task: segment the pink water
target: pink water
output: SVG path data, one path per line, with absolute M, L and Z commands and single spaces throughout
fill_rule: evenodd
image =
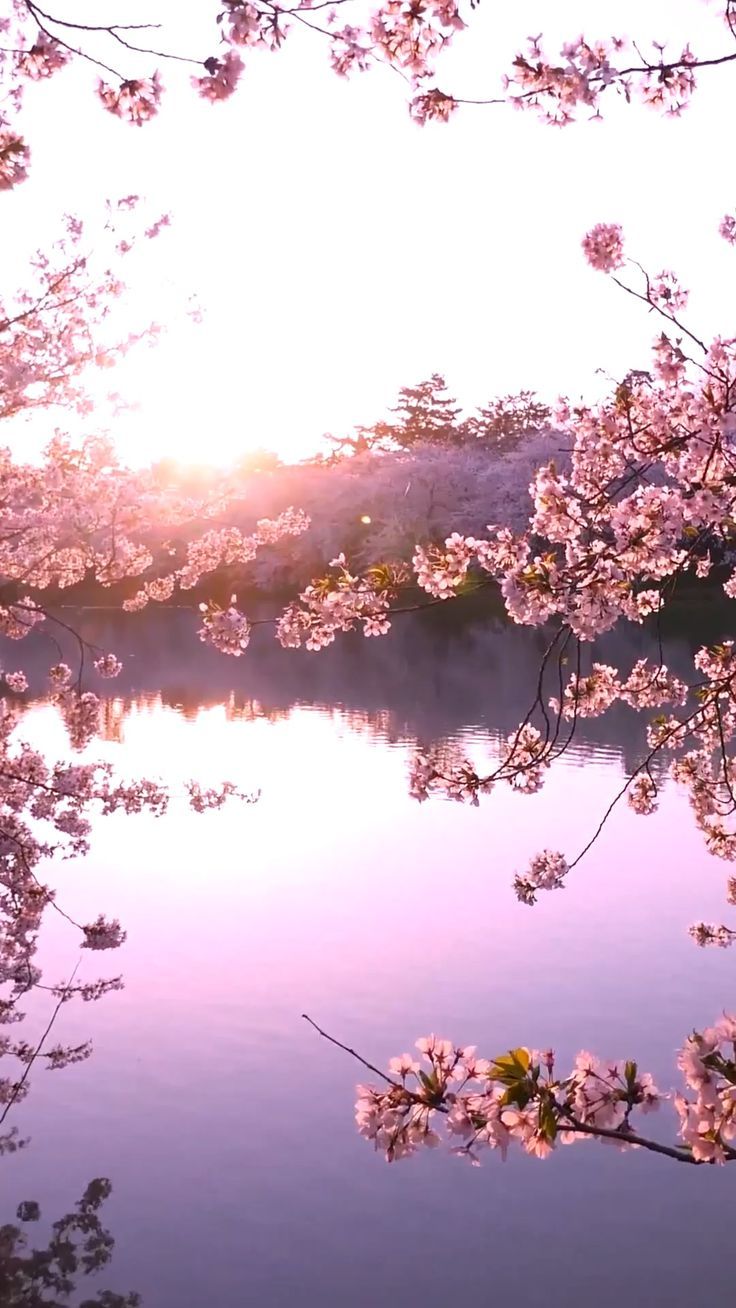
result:
M 560 1151 L 548 1161 L 491 1157 L 479 1171 L 437 1154 L 388 1167 L 355 1133 L 352 1117 L 357 1065 L 318 1038 L 299 1017 L 303 1011 L 379 1064 L 431 1029 L 492 1054 L 518 1043 L 639 1058 L 663 1087 L 675 1084 L 674 1052 L 688 1030 L 734 1005 L 733 955 L 697 949 L 686 934 L 690 921 L 723 919 L 725 867 L 705 854 L 680 795 L 666 790 L 659 814 L 644 820 L 621 807 L 567 887 L 528 909 L 515 901 L 510 879 L 543 844 L 574 854 L 590 835 L 638 748 L 640 729 L 632 717 L 592 725 L 534 799 L 498 790 L 476 810 L 436 800 L 420 806 L 406 795 L 406 762 L 415 737 L 461 739 L 474 756 L 488 755 L 521 716 L 537 649 L 529 634 L 512 631 L 401 634 L 374 658 L 357 646 L 288 664 L 266 647 L 237 664 L 183 642 L 177 618 L 164 616 L 128 637 L 130 660 L 108 712 L 108 740 L 98 747 L 124 772 L 158 774 L 177 790 L 187 777 L 231 780 L 261 792 L 259 803 L 197 817 L 178 799 L 165 819 L 117 817 L 100 821 L 90 858 L 52 871 L 64 908 L 84 921 L 103 911 L 124 921 L 129 940 L 117 955 L 84 957 L 83 976 L 123 970 L 127 989 L 97 1004 L 64 1008 L 55 1035 L 61 1041 L 94 1038 L 93 1059 L 61 1073 L 39 1073 L 15 1121 L 32 1139 L 27 1152 L 2 1160 L 5 1222 L 22 1198 L 38 1199 L 48 1219 L 68 1210 L 92 1176 L 110 1176 L 114 1191 L 105 1211 L 117 1250 L 99 1285 L 140 1291 L 145 1308 L 317 1308 L 373 1308 L 386 1302 L 437 1308 L 457 1303 L 690 1308 L 701 1300 L 705 1268 L 712 1305 L 733 1303 L 733 1184 L 729 1169 L 696 1169 L 588 1144 Z M 68 974 L 78 957 L 76 937 L 59 919 L 49 924 L 42 960 L 53 980 Z M 53 752 L 65 746 L 54 710 L 38 702 L 22 729 Z M 674 664 L 688 656 L 685 637 L 670 652 Z M 671 1125 L 666 1112 L 655 1124 L 666 1139 Z

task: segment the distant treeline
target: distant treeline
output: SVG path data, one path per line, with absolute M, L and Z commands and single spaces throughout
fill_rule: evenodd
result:
M 246 454 L 230 471 L 227 488 L 231 499 L 226 518 L 210 520 L 212 527 L 235 525 L 248 532 L 260 518 L 274 517 L 290 505 L 304 510 L 312 519 L 309 531 L 262 549 L 253 563 L 218 573 L 199 588 L 177 595 L 176 601 L 237 597 L 292 596 L 314 578 L 323 576 L 332 559 L 344 552 L 351 570 L 361 571 L 376 564 L 410 560 L 415 544 L 439 543 L 452 533 L 484 535 L 491 526 L 507 526 L 519 532 L 525 528 L 532 508 L 529 488 L 537 468 L 551 460 L 562 470 L 569 460 L 569 439 L 549 426 L 550 410 L 529 391 L 499 399 L 465 417 L 437 373 L 428 380 L 401 390 L 391 421 L 358 428 L 348 437 L 326 436 L 327 451 L 297 464 L 285 464 L 265 450 Z M 131 580 L 107 590 L 84 583 L 54 598 L 72 603 L 117 604 L 138 587 Z M 207 469 L 188 469 L 164 460 L 151 470 L 162 486 L 176 484 L 200 493 L 210 474 Z M 169 541 L 171 567 L 184 561 L 188 541 L 182 532 Z M 192 536 L 205 524 L 194 523 Z

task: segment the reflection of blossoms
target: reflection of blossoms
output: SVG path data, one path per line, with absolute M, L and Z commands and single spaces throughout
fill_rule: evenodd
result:
M 106 1178 L 96 1178 L 90 1182 L 72 1211 L 64 1214 L 54 1221 L 48 1239 L 30 1238 L 30 1233 L 22 1228 L 27 1224 L 39 1222 L 42 1216 L 39 1204 L 32 1200 L 23 1200 L 17 1207 L 14 1222 L 3 1225 L 0 1249 L 0 1278 L 7 1308 L 16 1308 L 47 1305 L 59 1308 L 62 1302 L 79 1302 L 78 1293 L 84 1294 L 84 1303 L 102 1308 L 139 1308 L 141 1300 L 137 1293 L 122 1294 L 106 1289 L 97 1291 L 93 1298 L 85 1296 L 81 1278 L 99 1273 L 111 1260 L 115 1242 L 99 1215 L 100 1207 L 111 1195 L 112 1185 Z M 58 1066 L 56 1062 L 49 1061 L 48 1066 Z
M 213 787 L 203 787 L 199 782 L 191 781 L 185 784 L 191 808 L 196 812 L 201 813 L 208 811 L 220 809 L 229 798 L 234 797 L 249 803 L 256 802 L 258 795 L 247 795 L 237 789 L 233 782 L 225 782 Z
M 714 946 L 722 948 L 729 948 L 736 939 L 736 931 L 730 929 L 724 925 L 714 925 L 703 922 L 696 922 L 689 929 L 689 934 L 700 947 Z

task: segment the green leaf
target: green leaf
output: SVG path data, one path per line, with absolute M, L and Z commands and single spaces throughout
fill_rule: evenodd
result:
M 517 1082 L 506 1090 L 501 1098 L 501 1103 L 506 1106 L 514 1105 L 520 1109 L 524 1109 L 533 1097 L 530 1088 L 522 1082 Z
M 418 1076 L 425 1090 L 431 1094 L 436 1094 L 438 1088 L 436 1078 L 434 1072 L 428 1074 L 424 1071 L 420 1069 Z
M 499 1081 L 503 1084 L 510 1085 L 524 1078 L 527 1074 L 530 1064 L 530 1056 L 527 1049 L 520 1047 L 494 1059 L 492 1070 L 493 1078 Z
M 549 1101 L 545 1100 L 540 1104 L 539 1115 L 539 1128 L 547 1140 L 551 1142 L 555 1140 L 557 1133 L 557 1119 L 553 1108 Z

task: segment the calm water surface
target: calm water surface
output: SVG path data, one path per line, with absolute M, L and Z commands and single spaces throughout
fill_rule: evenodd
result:
M 415 741 L 460 740 L 474 758 L 488 757 L 522 716 L 541 646 L 535 633 L 478 625 L 450 634 L 441 623 L 407 623 L 383 642 L 349 642 L 311 658 L 283 652 L 264 638 L 238 663 L 196 646 L 189 616 L 163 613 L 115 628 L 102 614 L 85 618 L 87 636 L 129 658 L 106 706 L 103 752 L 127 775 L 146 770 L 179 789 L 186 778 L 229 779 L 261 793 L 259 803 L 196 817 L 180 798 L 165 819 L 115 817 L 100 821 L 91 856 L 51 870 L 63 906 L 75 917 L 120 916 L 129 940 L 116 955 L 84 956 L 84 977 L 123 969 L 127 988 L 95 1005 L 69 1005 L 58 1018 L 56 1040 L 94 1039 L 92 1060 L 57 1074 L 39 1073 L 15 1121 L 32 1142 L 25 1152 L 3 1160 L 3 1221 L 11 1221 L 19 1199 L 37 1199 L 49 1220 L 69 1210 L 93 1176 L 109 1176 L 114 1190 L 103 1212 L 117 1245 L 98 1285 L 140 1292 L 144 1308 L 377 1308 L 385 1302 L 439 1308 L 460 1303 L 685 1308 L 734 1304 L 734 1178 L 728 1169 L 693 1169 L 586 1143 L 560 1151 L 548 1161 L 489 1155 L 480 1170 L 436 1153 L 388 1167 L 354 1131 L 352 1098 L 361 1069 L 306 1027 L 303 1012 L 379 1064 L 431 1030 L 493 1053 L 518 1043 L 641 1058 L 662 1087 L 675 1084 L 674 1053 L 687 1031 L 735 1004 L 732 955 L 696 949 L 685 930 L 693 919 L 722 920 L 726 869 L 704 853 L 682 800 L 668 789 L 657 816 L 641 820 L 622 807 L 567 888 L 529 909 L 514 900 L 511 878 L 543 844 L 573 853 L 586 841 L 641 745 L 640 726 L 625 711 L 587 727 L 538 797 L 522 798 L 499 789 L 476 810 L 435 799 L 420 806 L 406 795 L 406 766 Z M 52 980 L 68 975 L 79 955 L 77 939 L 58 917 L 49 923 L 41 959 Z M 52 708 L 37 700 L 22 725 L 25 736 L 63 753 L 64 735 Z M 647 650 L 638 633 L 612 643 L 611 659 L 626 664 Z M 675 668 L 686 668 L 691 642 L 673 639 L 666 655 Z M 32 1018 L 41 1031 L 49 1008 L 40 1002 Z M 40 645 L 24 660 L 43 666 Z M 649 1120 L 666 1136 L 667 1115 Z

